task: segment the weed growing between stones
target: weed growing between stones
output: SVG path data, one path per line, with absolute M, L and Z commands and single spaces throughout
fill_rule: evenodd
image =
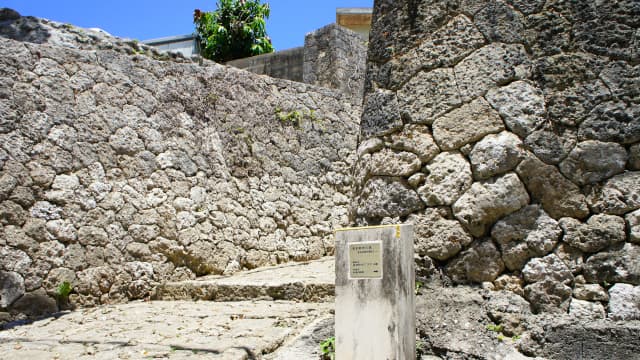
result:
M 335 360 L 335 337 L 330 337 L 320 342 L 320 348 L 323 360 Z

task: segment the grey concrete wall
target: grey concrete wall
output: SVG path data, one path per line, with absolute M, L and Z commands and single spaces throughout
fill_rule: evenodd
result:
M 303 67 L 304 47 L 296 47 L 298 48 L 289 49 L 272 53 L 234 60 L 227 62 L 226 64 L 258 74 L 262 74 L 277 78 L 285 79 L 299 82 L 303 82 Z

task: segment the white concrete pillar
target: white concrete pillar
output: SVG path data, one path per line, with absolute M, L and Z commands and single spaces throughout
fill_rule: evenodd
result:
M 415 287 L 413 229 L 413 225 L 390 225 L 370 227 L 342 229 L 336 231 L 336 297 L 335 320 L 336 360 L 415 360 Z

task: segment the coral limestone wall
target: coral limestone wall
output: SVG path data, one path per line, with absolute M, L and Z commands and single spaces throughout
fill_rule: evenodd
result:
M 640 9 L 637 1 L 475 0 L 390 1 L 377 0 L 369 52 L 368 72 L 356 176 L 359 185 L 353 217 L 358 224 L 404 221 L 416 223 L 416 251 L 423 260 L 442 269 L 456 283 L 476 282 L 498 289 L 509 289 L 526 297 L 535 312 L 568 311 L 602 317 L 607 307 L 611 318 L 640 318 L 633 304 L 640 304 L 640 220 Z
M 55 311 L 56 304 L 52 297 L 57 286 L 67 280 L 75 287 L 70 300 L 75 304 L 96 304 L 144 297 L 158 281 L 183 279 L 211 273 L 227 273 L 274 263 L 318 258 L 333 251 L 332 228 L 348 224 L 347 207 L 351 187 L 350 168 L 355 156 L 359 110 L 346 96 L 326 89 L 260 76 L 208 62 L 202 63 L 163 61 L 135 53 L 151 51 L 110 37 L 91 47 L 82 39 L 100 39 L 73 27 L 26 18 L 3 19 L 4 35 L 37 43 L 0 39 L 0 310 L 33 314 Z

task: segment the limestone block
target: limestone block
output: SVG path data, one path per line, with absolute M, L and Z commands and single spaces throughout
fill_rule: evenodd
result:
M 604 59 L 596 55 L 582 52 L 576 52 L 572 53 L 562 53 L 540 58 L 535 64 L 536 68 L 535 79 L 544 83 L 547 91 L 555 91 L 569 88 L 578 84 L 596 80 L 598 77 L 598 69 L 603 67 Z
M 78 242 L 83 245 L 105 246 L 109 243 L 109 239 L 107 234 L 105 230 L 101 228 L 93 226 L 83 226 L 78 229 Z
M 601 185 L 593 187 L 587 198 L 590 207 L 594 212 L 618 215 L 622 215 L 626 213 L 640 208 L 640 185 L 640 171 L 636 172 L 627 172 L 613 177 Z
M 575 127 L 579 126 L 589 115 L 595 106 L 611 98 L 611 92 L 601 80 L 590 81 L 577 83 L 565 88 L 548 90 L 545 94 L 545 99 L 547 102 L 548 118 L 556 125 Z
M 628 231 L 629 235 L 629 241 L 636 244 L 640 244 L 640 209 L 630 213 L 625 216 Z
M 572 298 L 569 308 L 569 315 L 575 318 L 585 320 L 589 320 L 604 319 L 606 316 L 606 312 L 604 307 L 601 303 L 597 302 L 593 302 Z
M 563 174 L 575 183 L 579 185 L 583 185 L 595 183 L 609 178 L 624 171 L 628 156 L 625 148 L 618 144 L 614 143 L 608 143 L 597 141 L 586 141 L 578 143 L 565 160 L 560 163 L 560 169 Z
M 0 254 L 3 260 L 4 260 L 2 266 L 5 269 L 3 270 L 12 271 L 23 275 L 32 264 L 32 260 L 24 251 L 16 249 L 6 246 L 2 246 L 0 249 Z
M 436 210 L 432 208 L 427 208 L 424 214 L 410 216 L 407 221 L 414 224 L 415 237 L 415 249 L 417 253 L 423 256 L 425 255 L 442 261 L 451 258 L 472 242 L 473 238 L 464 230 L 458 221 L 446 219 Z
M 42 219 L 47 220 L 55 220 L 60 219 L 63 209 L 56 205 L 50 203 L 46 201 L 38 201 L 31 207 L 30 212 L 31 216 Z
M 572 291 L 571 287 L 560 282 L 549 279 L 545 280 L 528 285 L 524 289 L 525 297 L 530 303 L 534 313 L 566 313 L 570 305 Z
M 640 320 L 640 286 L 636 286 L 620 283 L 613 286 L 609 289 L 610 302 L 609 300 L 609 317 L 613 320 L 621 320 L 625 321 L 636 320 Z
M 469 190 L 456 201 L 452 208 L 456 218 L 475 236 L 482 236 L 486 231 L 494 222 L 502 217 L 518 210 L 529 203 L 529 196 L 523 185 L 515 174 L 510 173 L 501 177 L 474 183 Z
M 357 216 L 363 218 L 377 218 L 405 216 L 424 208 L 424 204 L 420 199 L 417 193 L 406 184 L 404 179 L 398 178 L 371 178 L 365 185 L 358 200 Z
M 580 140 L 599 140 L 605 142 L 615 142 L 625 144 L 632 144 L 640 141 L 640 108 L 637 106 L 629 106 L 622 102 L 606 102 L 595 107 L 585 121 L 580 124 L 578 135 Z
M 66 219 L 59 219 L 57 220 L 51 220 L 46 223 L 46 230 L 53 238 L 58 240 L 64 243 L 69 243 L 77 241 L 77 231 L 73 223 Z
M 492 42 L 513 43 L 521 43 L 525 25 L 525 19 L 523 15 L 501 1 L 487 3 L 488 4 L 474 15 L 474 22 L 487 39 Z
M 423 186 L 418 189 L 418 193 L 427 206 L 452 205 L 462 194 L 470 188 L 473 182 L 470 165 L 462 155 L 457 153 L 444 152 L 435 157 L 426 167 L 424 171 L 427 175 Z
M 357 153 L 358 157 L 362 157 L 363 155 L 368 154 L 374 153 L 380 150 L 384 147 L 384 141 L 377 137 L 373 137 L 365 140 L 360 143 L 357 149 Z
M 402 110 L 402 114 L 407 116 L 412 123 L 432 124 L 434 120 L 461 104 L 460 96 L 456 84 L 456 80 L 453 70 L 449 69 L 438 69 L 431 71 L 420 71 L 407 82 L 398 92 L 398 98 L 399 104 Z
M 469 281 L 480 283 L 493 281 L 501 274 L 504 269 L 504 264 L 501 258 L 499 251 L 490 239 L 482 239 L 472 244 L 470 248 L 464 251 L 451 261 L 450 261 L 445 270 L 454 282 L 461 283 Z
M 14 272 L 10 272 L 0 271 L 0 308 L 6 309 L 18 299 L 25 293 L 25 289 L 24 280 L 19 274 Z
M 504 290 L 512 292 L 523 297 L 524 297 L 524 283 L 522 278 L 518 276 L 512 275 L 501 275 L 493 282 L 496 291 Z
M 573 292 L 573 297 L 580 300 L 592 301 L 596 301 L 609 302 L 609 296 L 605 288 L 598 284 L 587 284 L 583 276 L 581 274 L 575 278 L 575 286 Z
M 400 56 L 397 60 L 393 60 L 389 63 L 392 64 L 391 71 L 392 84 L 402 83 L 412 76 L 420 70 L 431 70 L 437 68 L 450 67 L 454 65 L 476 49 L 484 45 L 486 42 L 482 34 L 469 19 L 469 18 L 463 15 L 459 15 L 450 20 L 449 22 L 434 32 L 417 47 Z
M 484 95 L 488 90 L 497 85 L 526 78 L 529 72 L 529 60 L 523 45 L 517 44 L 513 44 L 491 43 L 477 50 L 455 66 L 454 70 L 461 97 L 464 101 L 468 101 L 478 96 Z
M 13 190 L 18 184 L 18 182 L 16 178 L 7 173 L 3 173 L 0 177 L 0 201 L 7 199 Z
M 21 226 L 27 221 L 28 214 L 20 205 L 12 201 L 8 200 L 0 203 L 0 224 L 5 225 L 12 225 Z
M 504 130 L 504 125 L 500 117 L 483 98 L 479 98 L 452 111 L 437 119 L 433 124 L 433 135 L 439 147 L 444 151 L 458 149 L 465 145 L 481 139 L 486 135 Z
M 630 151 L 628 165 L 627 165 L 630 170 L 640 170 L 640 144 L 637 144 L 630 147 Z
M 500 246 L 503 260 L 507 268 L 513 271 L 522 269 L 522 268 L 530 258 L 544 256 L 551 252 L 559 240 L 562 232 L 557 222 L 546 214 L 542 208 L 538 205 L 525 206 L 525 207 L 518 211 L 505 217 L 496 223 L 491 232 L 492 236 Z
M 509 132 L 501 132 L 501 133 L 488 135 L 479 142 L 475 144 L 469 155 L 473 171 L 474 178 L 479 179 L 484 179 L 498 175 L 512 170 L 524 159 L 525 155 L 522 142 L 517 136 Z
M 389 141 L 391 149 L 413 152 L 422 162 L 426 163 L 432 160 L 440 151 L 438 147 L 435 143 L 428 127 L 423 125 L 405 125 L 402 131 L 391 135 Z
M 508 85 L 493 89 L 488 92 L 486 97 L 490 104 L 497 110 L 504 120 L 507 128 L 511 131 L 524 138 L 530 134 L 540 126 L 545 120 L 546 111 L 544 99 L 542 91 L 527 81 L 516 81 Z
M 11 310 L 20 313 L 35 317 L 56 312 L 58 308 L 55 300 L 47 295 L 43 288 L 32 292 L 26 293 L 11 306 Z
M 144 150 L 144 145 L 143 141 L 139 138 L 134 130 L 128 127 L 124 127 L 117 130 L 114 134 L 109 137 L 109 143 L 114 150 L 115 150 L 117 154 L 121 154 L 132 155 L 140 151 Z
M 385 176 L 408 177 L 420 170 L 421 162 L 417 155 L 413 153 L 404 151 L 396 151 L 389 149 L 385 149 L 372 154 L 368 168 L 372 176 Z
M 156 162 L 158 167 L 162 169 L 170 168 L 182 171 L 185 175 L 190 176 L 195 175 L 198 169 L 197 165 L 193 162 L 185 152 L 177 150 L 178 151 L 169 151 L 159 154 L 156 158 Z
M 637 261 L 640 256 L 640 246 L 629 243 L 626 243 L 622 246 L 618 246 L 602 252 L 595 254 L 588 258 L 584 265 L 584 277 L 588 283 L 612 283 L 623 282 L 636 285 L 640 285 L 640 263 Z
M 572 247 L 566 243 L 560 242 L 554 250 L 554 254 L 556 254 L 569 268 L 573 274 L 581 273 L 584 262 L 585 254 L 577 248 Z
M 525 139 L 525 145 L 541 160 L 549 164 L 557 164 L 567 157 L 570 152 L 577 143 L 577 136 L 576 131 L 570 128 L 563 128 L 548 126 L 542 128 L 534 131 Z
M 545 4 L 545 0 L 507 0 L 507 2 L 513 6 L 519 11 L 526 15 L 528 15 L 539 12 Z
M 542 258 L 535 258 L 530 260 L 523 269 L 522 272 L 524 279 L 527 283 L 533 283 L 550 280 L 571 286 L 574 281 L 574 276 L 564 262 L 553 253 Z
M 395 93 L 390 91 L 378 89 L 376 91 L 367 95 L 364 100 L 364 108 L 362 116 L 361 125 L 362 132 L 365 138 L 388 134 L 394 132 L 402 127 L 402 121 L 400 115 L 400 109 L 397 98 Z
M 534 157 L 529 157 L 521 162 L 516 171 L 525 184 L 534 199 L 541 203 L 544 209 L 549 215 L 555 219 L 565 217 L 584 218 L 589 214 L 586 199 L 578 187 L 563 176 L 556 167 L 546 164 Z
M 608 247 L 626 241 L 625 222 L 622 217 L 602 214 L 592 216 L 585 224 L 573 218 L 564 218 L 560 219 L 560 224 L 565 234 L 563 240 L 571 246 L 587 253 L 592 253 L 600 251 Z

